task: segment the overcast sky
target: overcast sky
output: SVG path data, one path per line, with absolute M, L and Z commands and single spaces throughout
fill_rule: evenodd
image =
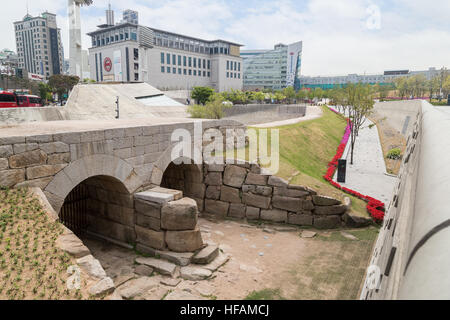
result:
M 115 12 L 116 22 L 121 19 L 123 9 L 130 8 L 139 11 L 140 24 L 160 29 L 211 40 L 219 38 L 244 44 L 244 49 L 271 49 L 275 43 L 290 43 L 303 40 L 302 75 L 334 75 L 354 73 L 378 73 L 390 69 L 424 70 L 433 67 L 450 66 L 450 0 L 264 0 L 94 0 L 94 6 L 82 8 L 82 27 L 84 48 L 89 48 L 90 40 L 84 33 L 95 30 L 96 25 L 106 22 L 104 11 L 110 1 Z M 13 22 L 21 20 L 26 13 L 27 0 L 18 0 L 10 1 L 2 0 L 2 10 L 0 47 L 16 50 Z M 62 31 L 63 43 L 66 58 L 69 54 L 68 37 L 67 0 L 28 0 L 30 14 L 34 16 L 47 10 L 58 15 L 58 24 Z

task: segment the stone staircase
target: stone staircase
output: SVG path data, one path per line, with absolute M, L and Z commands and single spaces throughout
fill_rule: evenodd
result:
M 187 280 L 201 280 L 209 278 L 215 271 L 228 261 L 229 257 L 220 253 L 218 246 L 206 245 L 203 241 L 200 230 L 197 225 L 199 212 L 196 201 L 183 195 L 182 191 L 157 187 L 134 194 L 136 221 L 136 250 L 150 257 L 139 257 L 135 259 L 136 264 L 149 266 L 159 273 L 174 278 L 180 277 Z

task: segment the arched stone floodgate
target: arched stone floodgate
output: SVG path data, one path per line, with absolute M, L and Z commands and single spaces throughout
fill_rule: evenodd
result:
M 135 241 L 134 219 L 135 221 L 133 195 L 129 193 L 124 184 L 115 178 L 108 176 L 101 175 L 88 178 L 83 181 L 70 191 L 65 200 L 59 213 L 59 218 L 61 222 L 78 236 L 83 238 L 90 235 L 99 237 L 105 240 L 112 242 L 132 245 Z

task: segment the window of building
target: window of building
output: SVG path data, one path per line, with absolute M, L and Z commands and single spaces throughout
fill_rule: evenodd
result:
M 194 57 L 193 60 L 193 65 L 195 69 L 197 66 L 197 58 Z
M 164 73 L 165 71 L 165 67 L 163 66 L 161 66 L 161 73 Z
M 188 72 L 190 76 L 192 75 L 192 71 L 193 70 L 189 69 L 189 72 Z
M 139 50 L 138 48 L 134 48 L 133 53 L 134 51 L 134 60 L 138 60 L 139 58 Z
M 210 77 L 210 72 L 207 72 L 207 76 Z
M 183 74 L 186 75 L 187 75 L 187 70 L 185 69 L 183 69 Z
M 188 59 L 188 66 L 191 67 L 192 67 L 192 59 L 190 56 Z
M 175 66 L 172 70 L 173 74 L 176 74 L 176 69 Z
M 175 65 L 176 65 L 176 56 L 174 53 L 172 56 L 172 64 Z
M 238 66 L 238 71 L 242 71 L 240 70 L 241 68 L 241 64 L 239 61 Z
M 206 59 L 203 59 L 203 69 L 206 69 Z
M 137 34 L 135 32 L 131 32 L 131 40 L 135 40 L 136 42 L 137 38 Z
M 187 57 L 185 56 L 183 56 L 183 66 L 186 67 L 187 63 Z
M 167 64 L 170 64 L 170 53 L 167 53 L 166 57 L 167 55 Z
M 167 73 L 170 73 L 171 71 L 170 67 L 167 67 Z
M 182 69 L 180 68 L 178 68 L 178 74 L 182 75 L 180 74 L 182 74 Z
M 210 60 L 208 60 L 208 64 L 207 65 L 209 70 L 210 68 Z
M 195 73 L 192 75 L 196 76 L 197 75 L 197 71 L 196 70 L 192 71 Z
M 226 75 L 227 78 L 229 78 L 229 72 L 227 72 Z
M 164 58 L 165 56 L 163 52 L 161 52 L 161 63 L 164 64 Z
M 229 70 L 229 65 L 230 61 L 227 60 L 227 63 L 226 70 Z
M 178 55 L 178 65 L 181 66 L 181 57 L 182 56 Z
M 134 70 L 136 70 L 136 72 L 139 68 L 139 64 L 138 63 L 134 63 Z
M 134 75 L 135 80 L 134 78 L 135 81 L 139 81 L 139 75 L 140 74 L 136 73 Z

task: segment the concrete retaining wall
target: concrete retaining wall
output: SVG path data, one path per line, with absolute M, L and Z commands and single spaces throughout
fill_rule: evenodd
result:
M 235 105 L 231 108 L 225 109 L 225 114 L 227 117 L 232 116 L 249 113 L 262 112 L 277 112 L 280 114 L 297 114 L 300 116 L 304 116 L 306 113 L 306 106 L 294 105 L 287 105 L 265 104 L 249 104 L 247 105 Z
M 361 299 L 450 299 L 450 254 L 448 247 L 450 240 L 450 208 L 448 200 L 448 190 L 450 190 L 450 168 L 448 164 L 450 157 L 450 113 L 438 110 L 423 100 L 408 138 L 407 149 L 403 157 L 403 161 L 393 199 L 387 209 L 387 213 L 370 262 L 372 272 L 368 274 L 361 295 Z

